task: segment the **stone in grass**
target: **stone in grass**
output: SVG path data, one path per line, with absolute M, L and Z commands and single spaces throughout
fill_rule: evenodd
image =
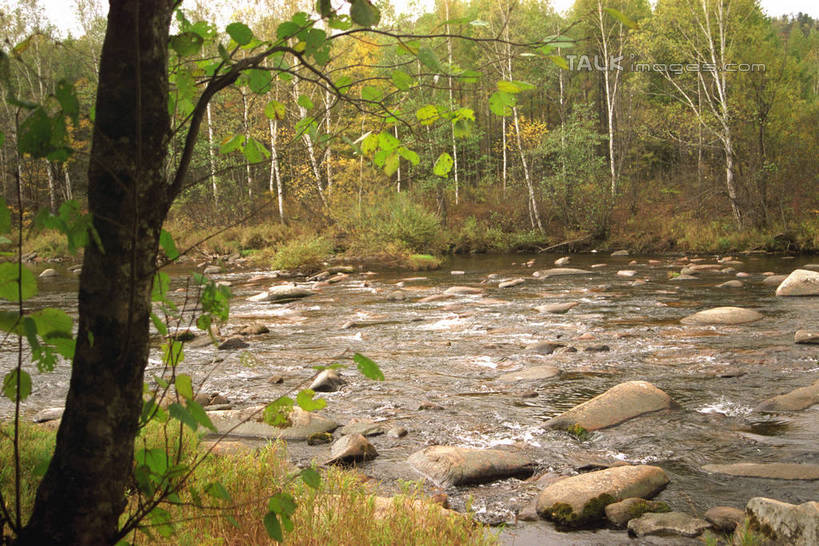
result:
M 631 497 L 615 503 L 610 504 L 605 507 L 605 513 L 607 520 L 615 526 L 620 528 L 625 527 L 630 520 L 641 517 L 645 512 L 662 513 L 671 511 L 670 507 L 664 502 L 660 501 L 653 501 L 635 497 Z
M 537 511 L 540 516 L 564 526 L 575 528 L 601 525 L 605 519 L 605 506 L 629 497 L 649 498 L 654 496 L 670 482 L 662 468 L 648 465 L 635 466 L 620 466 L 573 476 L 549 485 L 540 492 L 537 502 Z
M 706 521 L 681 512 L 668 512 L 666 513 L 647 513 L 638 518 L 630 520 L 628 524 L 629 532 L 639 537 L 648 536 L 678 536 L 694 538 L 698 536 L 711 527 L 710 523 Z
M 409 464 L 419 473 L 440 487 L 448 487 L 456 485 L 479 484 L 512 477 L 523 478 L 531 476 L 536 468 L 533 460 L 521 453 L 497 449 L 481 449 L 439 445 L 428 447 L 412 454 L 408 459 Z
M 635 417 L 648 413 L 670 408 L 674 405 L 670 397 L 664 392 L 650 383 L 643 381 L 629 381 L 615 386 L 602 394 L 569 410 L 547 422 L 546 427 L 566 429 L 572 426 L 578 425 L 584 429 L 591 431 L 613 426 Z

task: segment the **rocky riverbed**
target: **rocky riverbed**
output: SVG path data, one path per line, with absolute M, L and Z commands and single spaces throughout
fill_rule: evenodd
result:
M 714 524 L 705 514 L 716 506 L 743 510 L 752 497 L 767 497 L 795 505 L 819 500 L 819 295 L 819 273 L 810 260 L 760 255 L 688 258 L 586 255 L 573 256 L 556 266 L 557 255 L 454 258 L 438 271 L 414 274 L 339 268 L 313 278 L 282 279 L 267 271 L 208 272 L 214 279 L 230 284 L 234 295 L 229 323 L 220 327 L 220 349 L 194 328 L 180 370 L 191 374 L 219 427 L 233 430 L 232 446 L 258 446 L 275 437 L 286 438 L 293 463 L 356 464 L 386 496 L 400 489 L 400 480 L 423 480 L 425 488 L 459 511 L 471 509 L 478 521 L 507 525 L 500 539 L 514 544 L 619 543 L 631 540 L 684 543 Z M 239 425 L 258 406 L 311 384 L 329 404 L 317 415 L 295 415 L 291 429 L 275 429 L 254 420 Z M 34 374 L 34 391 L 23 407 L 28 415 L 62 404 L 69 366 L 63 364 L 51 375 Z M 30 305 L 75 308 L 75 280 L 68 270 L 41 279 L 41 293 Z M 379 363 L 387 379 L 380 383 L 356 373 L 352 355 L 362 353 Z M 174 295 L 183 301 L 188 267 L 172 270 Z M 782 507 L 755 501 L 761 519 Z M 2 347 L 2 366 L 13 366 L 13 346 Z M 149 364 L 147 377 L 162 371 L 158 350 Z M 318 379 L 314 366 L 346 365 Z M 657 504 L 631 500 L 619 509 L 615 502 L 643 497 Z M 10 414 L 7 400 L 0 405 L 0 417 Z

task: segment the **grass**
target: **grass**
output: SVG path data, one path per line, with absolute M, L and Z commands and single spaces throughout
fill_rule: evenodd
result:
M 127 538 L 137 544 L 174 544 L 195 546 L 265 544 L 270 543 L 263 521 L 270 496 L 285 491 L 293 496 L 298 506 L 292 517 L 294 530 L 284 535 L 287 543 L 297 545 L 352 544 L 407 544 L 436 546 L 442 544 L 495 544 L 496 537 L 464 515 L 446 511 L 420 495 L 416 487 L 388 500 L 374 496 L 372 487 L 360 473 L 335 467 L 323 470 L 320 489 L 312 489 L 297 478 L 292 478 L 294 469 L 287 460 L 284 444 L 270 444 L 254 452 L 208 456 L 194 471 L 177 505 L 162 504 L 170 515 L 175 533 L 165 538 L 152 529 L 152 538 L 139 532 Z M 35 470 L 42 471 L 54 447 L 55 431 L 26 423 L 21 428 L 22 482 L 21 511 L 28 515 L 33 504 L 35 488 L 41 476 Z M 0 487 L 6 499 L 13 499 L 13 470 L 10 442 L 5 437 L 0 444 Z M 166 438 L 160 426 L 151 426 L 137 441 L 137 447 L 157 447 L 165 445 Z M 204 493 L 208 485 L 220 481 L 231 498 L 230 502 L 218 502 Z M 193 499 L 191 491 L 197 491 L 209 508 L 203 509 L 189 505 Z M 190 447 L 197 441 L 192 433 L 185 433 L 185 440 Z M 202 450 L 186 449 L 188 461 Z M 136 507 L 136 498 L 131 497 L 129 507 Z M 2 432 L 7 433 L 9 428 L 6 424 Z

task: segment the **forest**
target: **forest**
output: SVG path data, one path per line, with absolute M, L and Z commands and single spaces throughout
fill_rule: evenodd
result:
M 539 250 L 567 241 L 572 249 L 622 247 L 637 251 L 729 251 L 744 250 L 814 251 L 819 245 L 819 193 L 817 179 L 819 60 L 819 25 L 811 16 L 765 17 L 756 1 L 740 0 L 722 10 L 719 3 L 612 1 L 578 0 L 564 17 L 543 1 L 443 1 L 427 14 L 405 15 L 383 1 L 379 27 L 431 38 L 397 47 L 387 36 L 347 37 L 323 59 L 326 81 L 301 65 L 290 66 L 274 78 L 262 70 L 245 76 L 208 106 L 181 196 L 171 211 L 167 229 L 188 246 L 205 238 L 202 252 L 212 257 L 240 256 L 284 268 L 311 263 L 335 253 L 359 257 Z M 1 12 L 4 47 L 14 53 L 5 67 L 21 98 L 38 103 L 57 96 L 67 81 L 76 87 L 79 114 L 64 127 L 71 155 L 36 159 L 16 153 L 19 116 L 4 96 L 0 112 L 2 192 L 11 201 L 15 174 L 20 178 L 26 210 L 58 210 L 65 200 L 85 201 L 98 63 L 106 23 L 100 4 L 91 0 L 76 3 L 83 34 L 63 38 L 35 0 L 24 0 Z M 225 12 L 248 24 L 260 39 L 271 38 L 292 13 L 310 7 L 293 2 L 250 2 L 234 13 L 230 3 L 187 2 L 175 27 L 196 36 L 196 56 L 187 56 L 181 41 L 169 66 L 172 89 L 169 110 L 180 127 L 189 118 L 207 72 L 219 58 L 216 22 Z M 29 239 L 28 247 L 46 257 L 66 253 L 58 237 L 45 234 Z M 357 100 L 337 100 L 329 81 Z M 179 133 L 170 145 L 176 159 L 184 143 Z

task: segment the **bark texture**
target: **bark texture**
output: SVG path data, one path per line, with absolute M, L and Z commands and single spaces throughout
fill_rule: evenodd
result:
M 125 493 L 132 466 L 134 437 L 142 404 L 143 371 L 147 361 L 151 287 L 160 231 L 172 197 L 165 167 L 170 128 L 167 106 L 168 87 L 167 72 L 168 34 L 173 4 L 171 0 L 111 0 L 107 31 L 102 51 L 95 125 L 89 171 L 89 208 L 102 243 L 102 249 L 92 244 L 86 249 L 80 282 L 78 338 L 68 396 L 53 459 L 38 490 L 32 517 L 19 536 L 18 544 L 112 544 L 118 539 L 118 519 L 125 506 Z

